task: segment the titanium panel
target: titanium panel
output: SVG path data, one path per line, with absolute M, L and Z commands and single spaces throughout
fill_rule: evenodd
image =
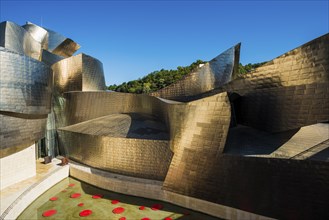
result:
M 22 26 L 25 30 L 27 30 L 36 41 L 42 45 L 42 49 L 48 49 L 48 33 L 45 29 L 30 22 L 27 22 L 26 24 Z
M 0 99 L 0 111 L 4 111 L 27 114 L 32 114 L 41 115 L 48 114 L 50 111 L 51 98 L 52 74 L 50 67 L 41 62 L 26 56 L 17 53 L 4 48 L 0 46 L 0 90 L 1 94 Z
M 240 44 L 237 45 L 227 50 L 207 63 L 200 67 L 195 71 L 191 73 L 186 76 L 181 80 L 173 84 L 158 91 L 151 93 L 150 95 L 167 99 L 181 101 L 186 101 L 189 97 L 201 94 L 219 87 L 231 81 L 233 76 L 234 78 L 236 74 L 237 68 L 239 64 Z
M 64 57 L 54 54 L 46 50 L 42 50 L 42 52 L 41 61 L 50 66 L 51 66 L 61 60 L 65 59 Z
M 56 63 L 52 67 L 54 74 L 54 86 L 56 91 L 61 94 L 62 93 L 70 91 L 81 91 L 102 90 L 106 89 L 104 76 L 102 63 L 96 59 L 90 56 L 84 54 L 80 54 L 75 56 L 64 59 Z
M 329 82 L 329 34 L 326 34 L 299 47 L 282 55 L 275 59 L 258 68 L 253 72 L 242 76 L 224 86 L 220 90 L 241 95 L 240 107 L 234 110 L 239 113 L 240 123 L 263 130 L 271 132 L 279 132 L 289 130 L 316 123 L 329 121 L 329 90 L 328 86 Z
M 18 53 L 24 54 L 35 59 L 40 60 L 41 52 L 41 43 L 37 42 L 24 28 L 12 22 L 7 21 L 3 21 L 5 22 L 0 23 L 0 31 L 1 29 L 0 37 L 0 41 L 1 45 L 0 46 L 14 51 Z
M 59 131 L 60 142 L 66 143 L 69 157 L 72 159 L 96 168 L 125 175 L 143 178 L 159 180 L 163 180 L 165 177 L 172 157 L 172 153 L 169 148 L 168 141 L 162 140 L 135 139 L 131 138 L 116 138 L 105 136 L 96 136 L 83 133 L 78 133 L 60 130 Z
M 103 67 L 102 63 L 98 60 L 90 56 L 83 54 L 82 54 L 83 84 L 83 91 L 91 91 L 106 90 L 107 87 L 106 87 L 104 75 Z
M 169 170 L 163 185 L 164 189 L 171 191 L 179 191 L 186 195 L 192 195 L 199 187 L 206 186 L 208 181 L 217 181 L 211 174 L 209 169 L 213 164 L 217 164 L 218 160 L 222 153 L 224 148 L 229 128 L 231 114 L 230 103 L 226 92 L 219 94 L 182 105 L 175 106 L 170 112 L 169 116 L 170 126 L 174 133 L 171 137 L 171 148 L 174 152 L 174 156 L 170 165 Z
M 51 30 L 47 29 L 48 33 L 48 50 L 53 53 L 59 55 L 59 56 L 68 57 L 72 56 L 80 47 L 81 46 L 72 40 L 63 36 L 62 35 Z
M 20 118 L 16 115 L 12 116 L 10 114 L 4 115 L 3 112 L 0 112 L 1 131 L 0 132 L 0 158 L 10 155 L 30 146 L 36 141 L 44 137 L 46 124 L 47 116 L 42 116 L 45 118 Z

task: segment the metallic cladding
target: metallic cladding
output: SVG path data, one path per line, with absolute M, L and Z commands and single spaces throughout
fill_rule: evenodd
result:
M 125 175 L 137 177 L 161 180 L 165 178 L 172 157 L 172 153 L 169 148 L 168 141 L 162 140 L 135 139 L 131 138 L 118 138 L 96 135 L 91 135 L 83 133 L 78 133 L 67 131 L 59 130 L 59 140 L 67 146 L 68 154 L 70 158 L 93 167 Z
M 0 112 L 1 131 L 0 132 L 0 158 L 10 155 L 30 146 L 32 144 L 43 137 L 45 133 L 47 115 L 43 118 L 28 118 L 23 115 L 23 117 L 17 117 L 17 115 L 12 116 L 9 112 L 8 114 L 3 114 L 3 112 Z
M 140 171 L 148 169 L 145 164 L 139 163 L 134 164 L 136 159 L 130 160 L 139 148 L 137 143 L 142 142 L 144 146 L 150 146 L 150 149 L 154 149 L 158 146 L 164 147 L 153 152 L 154 158 L 161 158 L 161 154 L 168 155 L 163 152 L 171 152 L 170 148 L 175 154 L 181 151 L 184 146 L 188 147 L 192 145 L 202 149 L 202 145 L 206 144 L 209 149 L 213 149 L 212 153 L 218 154 L 222 152 L 225 143 L 227 132 L 230 122 L 230 107 L 227 94 L 225 93 L 188 103 L 175 102 L 144 95 L 129 94 L 109 92 L 70 92 L 64 94 L 65 101 L 63 104 L 63 114 L 58 116 L 61 121 L 56 122 L 62 124 L 63 129 L 59 127 L 61 150 L 67 152 L 70 157 L 88 165 L 99 168 L 111 170 L 115 172 L 128 175 L 125 169 L 114 169 L 112 163 L 111 167 L 107 167 L 101 162 L 94 161 L 114 161 L 110 158 L 116 153 L 106 154 L 108 148 L 112 149 L 120 143 L 119 149 L 126 149 L 126 153 L 121 160 L 129 162 L 121 167 L 134 167 L 135 173 L 131 172 L 128 174 L 137 177 L 163 179 L 165 178 L 164 172 L 160 172 L 158 177 L 147 174 L 156 168 L 152 168 L 144 174 Z M 117 113 L 138 113 L 154 115 L 160 122 L 165 123 L 170 135 L 170 140 L 164 145 L 159 144 L 157 140 L 153 140 L 125 138 L 119 141 L 112 137 L 98 136 L 87 134 L 77 133 L 64 128 L 66 126 Z M 82 148 L 88 149 L 94 146 L 104 149 L 95 154 L 90 151 L 83 152 Z M 169 159 L 162 158 L 157 160 L 162 167 L 169 167 L 167 163 Z M 148 155 L 148 147 L 145 147 L 144 155 Z M 82 159 L 79 154 L 83 155 L 88 154 Z M 98 129 L 95 124 L 92 129 Z M 217 123 L 219 119 L 222 123 Z M 97 165 L 97 163 L 102 163 L 102 165 Z
M 54 72 L 54 89 L 60 94 L 65 92 L 74 91 L 85 91 L 104 90 L 106 89 L 102 63 L 96 59 L 90 56 L 84 54 L 80 54 L 75 56 L 64 59 L 51 66 Z
M 177 191 L 177 189 L 187 195 L 193 194 L 194 190 L 208 181 L 215 181 L 215 179 L 210 173 L 208 167 L 218 162 L 218 158 L 222 154 L 225 144 L 230 124 L 231 112 L 230 104 L 227 93 L 222 93 L 202 99 L 190 102 L 185 105 L 176 106 L 172 111 L 169 120 L 172 128 L 175 132 L 171 140 L 171 148 L 174 153 L 163 187 L 168 190 Z
M 42 45 L 42 49 L 48 49 L 48 34 L 47 30 L 30 22 L 27 22 L 26 24 L 22 26 L 25 29 L 29 32 L 34 39 Z
M 213 59 L 186 76 L 181 80 L 158 91 L 151 93 L 150 95 L 167 99 L 181 101 L 185 101 L 188 97 L 193 96 L 207 92 L 219 87 L 227 83 L 232 80 L 232 76 L 234 77 L 236 74 L 237 68 L 235 67 L 239 65 L 240 43 L 235 46 L 230 48 Z
M 224 86 L 221 90 L 239 94 L 241 96 L 239 106 L 235 111 L 239 112 L 240 122 L 245 125 L 272 132 L 277 132 L 289 130 L 316 123 L 329 121 L 329 52 L 329 34 L 326 34 L 282 55 L 258 68 L 253 72 L 242 76 Z
M 46 50 L 42 50 L 42 52 L 41 61 L 50 66 L 51 66 L 61 60 L 65 59 L 64 57 L 54 54 Z
M 5 22 L 0 23 L 0 29 L 1 31 L 0 36 L 0 40 L 1 46 L 14 51 L 18 53 L 24 54 L 35 59 L 40 60 L 41 54 L 41 43 L 37 42 L 31 35 L 31 34 L 22 27 L 12 22 L 7 21 L 3 21 Z
M 47 29 L 48 33 L 48 50 L 53 53 L 57 55 L 65 57 L 69 57 L 73 55 L 80 47 L 81 46 L 72 40 L 63 36 L 62 35 L 51 30 Z
M 4 48 L 0 46 L 0 89 L 1 93 L 0 100 L 0 111 L 5 111 L 26 114 L 33 114 L 42 115 L 50 113 L 52 78 L 52 72 L 49 66 L 48 66 L 43 63 L 31 58 Z

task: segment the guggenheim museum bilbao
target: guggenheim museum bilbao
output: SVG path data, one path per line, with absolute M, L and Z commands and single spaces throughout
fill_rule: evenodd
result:
M 86 54 L 73 55 L 81 47 L 76 42 L 53 31 L 28 22 L 22 26 L 6 21 L 0 24 L 0 108 L 1 128 L 0 137 L 1 149 L 1 191 L 5 192 L 12 185 L 36 175 L 36 162 L 38 158 L 63 156 L 69 159 L 69 175 L 99 187 L 123 193 L 166 201 L 222 218 L 236 218 L 249 215 L 240 213 L 253 213 L 253 218 L 306 219 L 329 218 L 329 39 L 329 34 L 323 35 L 272 60 L 244 75 L 238 73 L 240 50 L 240 44 L 235 45 L 196 69 L 179 81 L 158 91 L 148 94 L 132 94 L 106 91 L 102 62 Z M 124 182 L 125 189 L 115 185 L 105 178 L 106 174 Z

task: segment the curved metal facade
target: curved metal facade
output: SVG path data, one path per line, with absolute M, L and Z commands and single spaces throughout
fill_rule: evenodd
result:
M 1 90 L 0 103 L 0 111 L 16 112 L 17 113 L 39 115 L 47 115 L 50 111 L 51 106 L 52 74 L 50 67 L 39 61 L 0 47 L 0 56 L 1 60 L 0 65 L 1 70 L 0 81 Z
M 221 90 L 236 93 L 241 96 L 239 105 L 235 110 L 239 113 L 240 123 L 263 130 L 274 132 L 278 132 L 285 131 L 316 123 L 329 121 L 329 89 L 328 85 L 329 81 L 329 34 L 326 34 L 278 57 L 262 66 L 256 69 L 252 73 L 244 75 L 224 86 Z
M 1 131 L 0 134 L 0 158 L 10 155 L 30 146 L 38 140 L 44 137 L 46 128 L 46 124 L 47 118 L 37 117 L 33 116 L 25 115 L 14 114 L 6 112 L 0 112 Z
M 61 121 L 56 122 L 62 126 L 59 130 L 61 150 L 67 152 L 71 158 L 91 166 L 127 175 L 138 177 L 162 180 L 166 178 L 167 172 L 173 153 L 176 161 L 182 160 L 183 154 L 185 159 L 184 147 L 190 148 L 191 144 L 197 149 L 201 150 L 205 142 L 211 153 L 216 155 L 222 152 L 230 122 L 230 105 L 226 93 L 216 95 L 212 97 L 188 103 L 183 103 L 160 99 L 153 96 L 106 92 L 70 92 L 64 94 L 65 102 L 63 103 L 64 109 L 63 114 L 58 117 Z M 119 113 L 138 113 L 152 115 L 158 120 L 166 125 L 170 137 L 168 141 L 163 141 L 141 138 L 127 138 L 109 136 L 95 131 L 100 131 L 106 129 L 104 125 L 100 126 L 91 122 L 95 120 L 107 120 L 103 117 Z M 183 177 L 175 173 L 183 171 L 175 166 L 178 164 L 174 162 L 175 165 L 168 172 L 177 178 Z M 93 133 L 87 132 L 88 128 L 72 129 L 75 127 L 84 125 L 86 123 L 90 123 Z M 190 168 L 186 166 L 186 173 L 190 172 Z M 168 179 L 169 184 L 174 179 Z M 119 154 L 122 158 L 117 158 Z M 209 158 L 208 162 L 212 162 Z M 93 106 L 92 108 L 86 106 Z
M 70 57 L 79 47 L 75 42 L 57 33 L 29 23 L 21 27 L 11 22 L 2 22 L 0 26 L 0 92 L 0 118 L 1 122 L 0 141 L 0 152 L 2 157 L 12 154 L 45 137 L 50 155 L 56 156 L 57 140 L 60 147 L 60 153 L 89 166 L 135 177 L 164 180 L 163 188 L 177 193 L 227 205 L 244 210 L 280 218 L 286 218 L 300 211 L 302 216 L 315 217 L 327 215 L 327 197 L 325 193 L 328 185 L 328 163 L 290 159 L 260 158 L 227 155 L 223 152 L 231 121 L 271 132 L 281 132 L 320 122 L 329 122 L 329 34 L 320 37 L 275 59 L 256 69 L 252 73 L 241 76 L 236 75 L 239 62 L 240 44 L 236 45 L 188 75 L 182 80 L 150 95 L 142 95 L 106 92 L 102 63 L 96 59 L 84 54 Z M 321 143 L 321 149 L 328 150 L 327 140 Z M 315 199 L 319 199 L 315 209 L 312 203 Z
M 57 55 L 65 57 L 69 57 L 73 55 L 80 47 L 81 46 L 72 40 L 63 36 L 62 35 L 51 30 L 47 29 L 48 35 L 48 50 L 53 53 Z
M 235 76 L 239 65 L 240 47 L 240 43 L 235 46 L 230 48 L 213 59 L 186 76 L 181 80 L 175 83 L 156 92 L 151 93 L 150 95 L 167 99 L 181 101 L 187 101 L 190 97 L 198 95 L 212 90 L 218 88 L 231 81 Z
M 0 139 L 1 147 L 1 157 L 7 156 L 29 146 L 44 136 L 46 124 L 47 115 L 50 111 L 51 107 L 52 72 L 49 66 L 32 58 L 26 56 L 4 48 L 0 46 L 0 92 L 1 90 L 0 103 L 1 131 Z
M 90 91 L 105 90 L 105 80 L 104 76 L 102 63 L 96 59 L 84 54 L 80 54 L 75 56 L 64 59 L 56 63 L 52 67 L 54 74 L 54 88 L 57 92 L 62 93 L 70 91 Z
M 1 23 L 0 24 L 0 46 L 1 46 L 19 53 L 24 54 L 35 59 L 40 60 L 41 52 L 41 43 L 37 42 L 31 35 L 31 34 L 22 27 L 12 22 L 6 21 Z
M 42 45 L 42 49 L 48 49 L 48 33 L 45 29 L 30 22 L 27 22 L 26 24 L 22 26 L 23 28 L 29 32 L 34 39 Z

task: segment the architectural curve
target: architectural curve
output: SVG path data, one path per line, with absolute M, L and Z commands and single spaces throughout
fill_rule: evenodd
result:
M 61 60 L 51 66 L 54 72 L 54 88 L 57 92 L 62 93 L 70 91 L 90 91 L 105 90 L 105 80 L 104 76 L 102 63 L 96 59 L 90 56 L 83 54 L 78 54 L 78 55 Z
M 0 99 L 0 111 L 5 111 L 25 114 L 44 115 L 49 114 L 51 107 L 52 72 L 49 66 L 41 62 L 26 56 L 1 47 L 0 48 L 0 56 L 1 60 L 0 65 L 1 72 L 0 77 L 1 94 Z
M 237 74 L 239 64 L 240 48 L 240 43 L 225 51 L 210 61 L 206 63 L 187 75 L 182 79 L 177 82 L 155 92 L 150 93 L 150 95 L 167 99 L 179 101 L 187 101 L 191 97 L 196 96 L 215 89 L 220 87 L 226 84 L 232 80 Z
M 73 55 L 80 47 L 81 46 L 69 38 L 67 38 L 60 34 L 51 30 L 47 29 L 46 29 L 48 33 L 48 50 L 53 53 L 57 55 L 65 57 L 69 57 Z
M 41 44 L 32 37 L 31 34 L 22 27 L 12 22 L 8 21 L 3 21 L 5 22 L 0 23 L 0 46 L 1 46 L 14 51 L 18 53 L 24 54 L 35 59 L 40 60 L 41 52 Z
M 29 32 L 34 39 L 42 45 L 42 49 L 48 49 L 48 31 L 43 28 L 30 22 L 27 22 L 26 24 L 22 26 L 23 28 Z

